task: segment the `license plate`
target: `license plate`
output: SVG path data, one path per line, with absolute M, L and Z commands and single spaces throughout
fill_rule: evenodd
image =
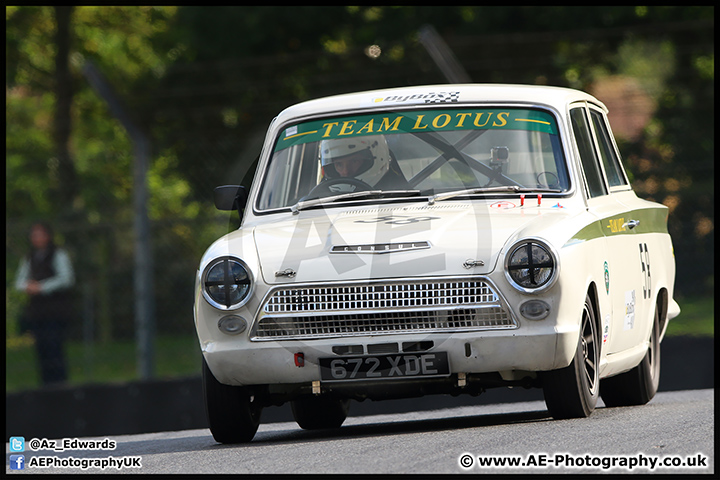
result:
M 384 379 L 435 376 L 449 376 L 449 365 L 446 351 L 417 354 L 398 354 L 371 356 L 319 358 L 321 377 L 322 381 L 338 381 Z

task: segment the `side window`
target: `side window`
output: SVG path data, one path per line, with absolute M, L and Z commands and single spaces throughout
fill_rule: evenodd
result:
M 608 128 L 601 113 L 591 109 L 592 126 L 600 147 L 600 152 L 603 164 L 608 180 L 608 184 L 612 187 L 627 185 L 620 162 L 613 145 Z
M 579 152 L 581 163 L 583 168 L 589 191 L 590 198 L 607 194 L 594 145 L 584 108 L 575 108 L 570 111 L 571 120 L 575 138 Z

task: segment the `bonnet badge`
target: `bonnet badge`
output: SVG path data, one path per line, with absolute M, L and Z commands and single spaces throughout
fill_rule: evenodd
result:
M 287 268 L 286 270 L 280 271 L 275 272 L 275 276 L 278 277 L 283 277 L 294 278 L 296 275 L 296 271 L 290 268 Z
M 484 262 L 480 260 L 467 259 L 463 264 L 463 267 L 467 269 L 471 269 L 475 267 L 482 266 L 484 266 Z

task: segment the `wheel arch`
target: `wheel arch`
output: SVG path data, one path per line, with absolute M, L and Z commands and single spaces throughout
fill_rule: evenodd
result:
M 669 304 L 669 291 L 664 287 L 658 291 L 656 301 L 656 308 L 658 309 L 659 313 L 660 329 L 659 339 L 661 342 L 664 337 L 667 325 L 667 315 Z
M 587 289 L 587 294 L 590 298 L 590 300 L 593 310 L 595 318 L 595 325 L 601 341 L 602 339 L 602 315 L 600 309 L 597 287 L 594 281 L 591 281 Z M 600 355 L 602 357 L 602 341 L 599 342 L 601 348 Z

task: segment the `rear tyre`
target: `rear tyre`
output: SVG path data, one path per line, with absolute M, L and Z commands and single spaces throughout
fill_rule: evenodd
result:
M 557 419 L 578 418 L 587 417 L 594 411 L 599 395 L 599 338 L 593 305 L 588 294 L 585 300 L 582 313 L 580 333 L 576 352 L 571 364 L 567 367 L 553 371 L 541 372 L 541 376 L 545 401 L 548 409 L 553 418 Z
M 254 436 L 259 426 L 261 408 L 252 402 L 251 392 L 245 387 L 224 385 L 214 377 L 203 357 L 203 384 L 206 410 L 209 426 L 214 439 L 220 443 L 239 443 L 250 442 Z
M 630 406 L 646 404 L 652 399 L 658 390 L 660 373 L 660 343 L 659 339 L 660 327 L 660 314 L 656 305 L 653 325 L 646 354 L 642 361 L 633 369 L 622 374 L 602 380 L 600 388 L 601 397 L 607 407 Z
M 302 397 L 291 401 L 291 407 L 294 419 L 301 428 L 309 430 L 322 429 L 339 428 L 343 423 L 347 417 L 349 409 L 350 400 L 337 398 L 326 396 L 318 396 L 316 397 Z

